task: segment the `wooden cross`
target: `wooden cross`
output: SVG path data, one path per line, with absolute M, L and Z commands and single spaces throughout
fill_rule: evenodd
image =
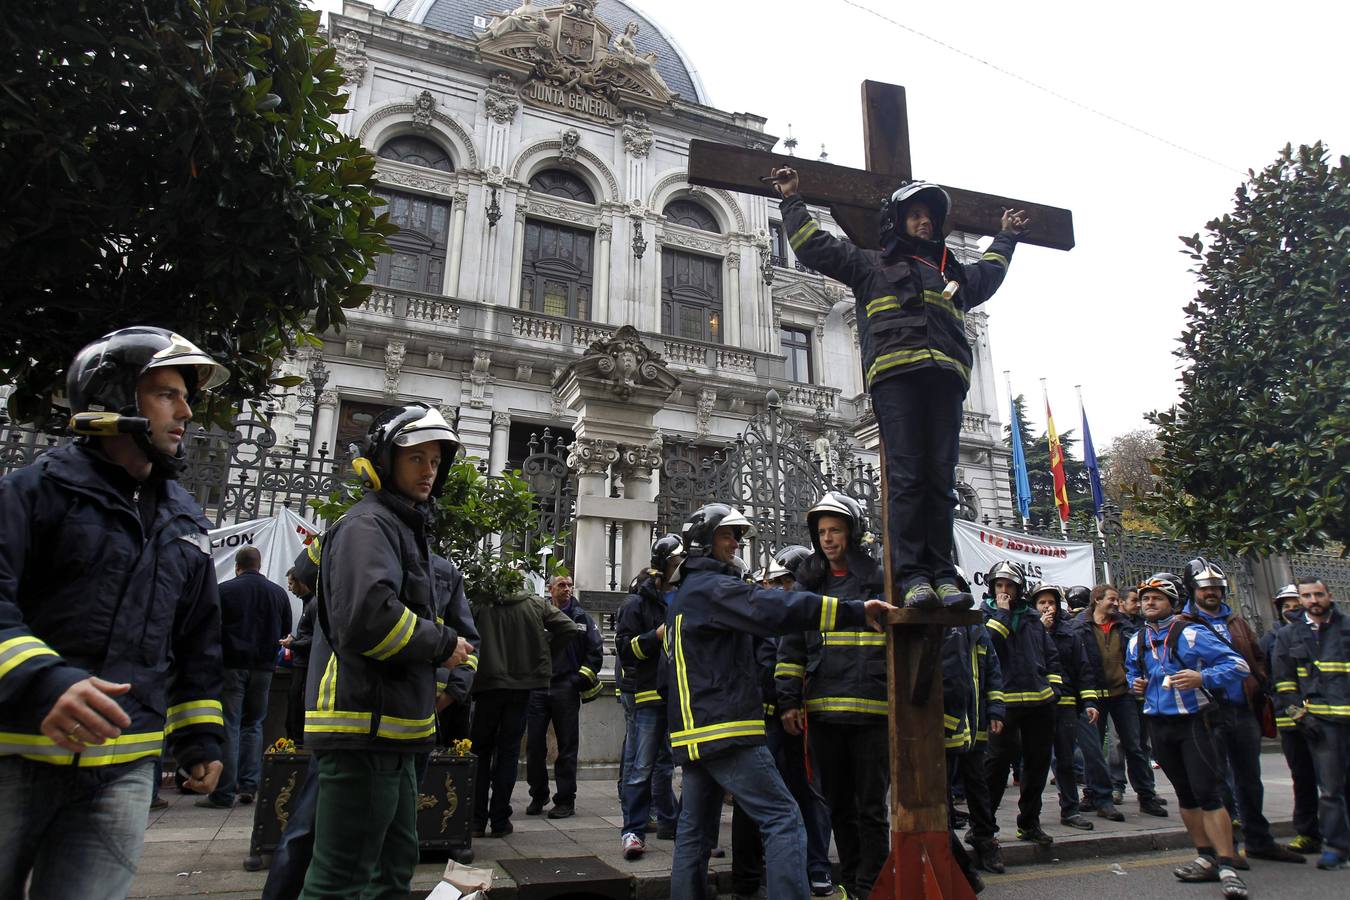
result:
M 977 611 L 895 609 L 890 613 L 888 633 L 888 678 L 891 853 L 871 893 L 872 900 L 974 900 L 974 894 L 952 854 L 948 826 L 948 777 L 945 754 L 941 651 L 945 629 L 978 623 L 982 617 Z M 904 88 L 867 80 L 862 87 L 867 169 L 861 170 L 697 140 L 691 142 L 688 181 L 693 184 L 773 197 L 777 193 L 760 178 L 779 166 L 793 166 L 800 173 L 800 192 L 807 203 L 829 207 L 833 217 L 857 246 L 877 250 L 877 215 L 881 205 L 901 183 L 912 178 Z M 1026 210 L 1034 227 L 1018 241 L 1067 251 L 1075 245 L 1070 211 L 946 186 L 953 203 L 945 224 L 954 230 L 983 235 L 997 234 L 1004 209 Z M 888 546 L 888 478 L 883 453 L 882 474 L 883 546 Z M 886 600 L 897 606 L 891 558 L 885 560 Z
M 860 247 L 878 250 L 877 215 L 883 202 L 903 182 L 912 178 L 904 87 L 866 80 L 862 86 L 866 166 L 863 170 L 700 140 L 690 141 L 689 183 L 776 198 L 773 188 L 759 179 L 778 166 L 791 166 L 800 173 L 800 194 L 807 203 L 826 207 L 851 240 Z M 997 235 L 1004 209 L 1026 210 L 1032 226 L 1018 241 L 1065 251 L 1075 246 L 1071 212 L 1064 209 L 946 186 L 953 203 L 945 225 L 954 230 L 983 235 Z

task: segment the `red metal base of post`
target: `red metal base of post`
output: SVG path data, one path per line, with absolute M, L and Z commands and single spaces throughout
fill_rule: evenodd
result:
M 975 895 L 960 867 L 952 856 L 949 832 L 900 833 L 891 832 L 891 852 L 870 894 L 870 900 L 975 900 Z

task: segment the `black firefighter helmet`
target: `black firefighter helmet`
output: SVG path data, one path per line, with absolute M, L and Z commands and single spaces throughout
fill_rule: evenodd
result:
M 1016 592 L 1012 602 L 1017 603 L 1025 594 L 1027 586 L 1027 579 L 1025 571 L 1021 564 L 1011 560 L 1004 560 L 994 564 L 986 574 L 985 579 L 985 599 L 995 599 L 994 586 L 996 580 L 1002 578 L 1010 581 L 1016 586 Z
M 951 208 L 950 195 L 938 184 L 915 180 L 903 184 L 883 203 L 879 216 L 879 243 L 884 249 L 888 242 L 897 236 L 904 236 L 904 219 L 909 205 L 916 201 L 922 201 L 928 206 L 934 221 L 934 241 L 943 241 L 945 220 Z
M 443 454 L 431 492 L 432 497 L 438 497 L 460 444 L 457 435 L 439 411 L 421 402 L 413 402 L 386 410 L 373 421 L 366 435 L 359 445 L 352 445 L 352 468 L 361 477 L 369 490 L 382 490 L 392 471 L 393 451 L 394 446 L 406 447 L 436 441 L 443 443 Z
M 738 539 L 754 535 L 755 531 L 753 524 L 739 511 L 724 503 L 711 503 L 703 506 L 693 512 L 682 527 L 682 537 L 687 555 L 691 557 L 711 555 L 713 536 L 718 528 L 724 526 L 732 527 L 738 531 Z
M 1188 562 L 1184 571 L 1183 578 L 1184 587 L 1191 598 L 1195 597 L 1198 587 L 1219 587 L 1222 591 L 1225 599 L 1227 595 L 1227 578 L 1221 567 L 1204 557 L 1197 557 Z
M 845 519 L 848 523 L 849 531 L 849 549 L 857 549 L 861 547 L 863 535 L 866 529 L 865 513 L 858 501 L 842 492 L 833 490 L 825 493 L 821 498 L 806 514 L 806 522 L 813 548 L 817 554 L 821 552 L 817 528 L 818 521 L 823 516 L 829 515 Z

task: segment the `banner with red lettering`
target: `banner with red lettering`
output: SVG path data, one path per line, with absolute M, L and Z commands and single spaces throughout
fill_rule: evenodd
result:
M 1093 548 L 1091 544 L 1044 539 L 1027 535 L 1018 531 L 995 528 L 964 520 L 957 519 L 954 530 L 955 546 L 958 562 L 972 584 L 972 589 L 978 598 L 984 591 L 984 576 L 995 563 L 1004 560 L 1012 560 L 1023 565 L 1031 581 L 1068 587 L 1076 585 L 1093 586 L 1096 582 Z

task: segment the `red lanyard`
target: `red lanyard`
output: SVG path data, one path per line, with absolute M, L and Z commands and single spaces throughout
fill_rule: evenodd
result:
M 1166 663 L 1165 659 L 1160 659 L 1157 652 L 1157 645 L 1153 639 L 1153 634 L 1152 630 L 1146 628 L 1146 636 L 1149 643 L 1149 647 L 1154 659 L 1162 663 L 1164 672 L 1166 672 Z M 1163 641 L 1164 650 L 1169 640 L 1172 630 L 1176 624 L 1175 620 L 1169 624 L 1168 632 Z
M 911 258 L 922 264 L 935 269 L 939 272 L 944 281 L 946 280 L 945 271 L 945 266 L 947 259 L 948 250 L 944 244 L 942 256 L 940 261 L 940 265 L 935 265 L 929 260 L 913 254 Z

